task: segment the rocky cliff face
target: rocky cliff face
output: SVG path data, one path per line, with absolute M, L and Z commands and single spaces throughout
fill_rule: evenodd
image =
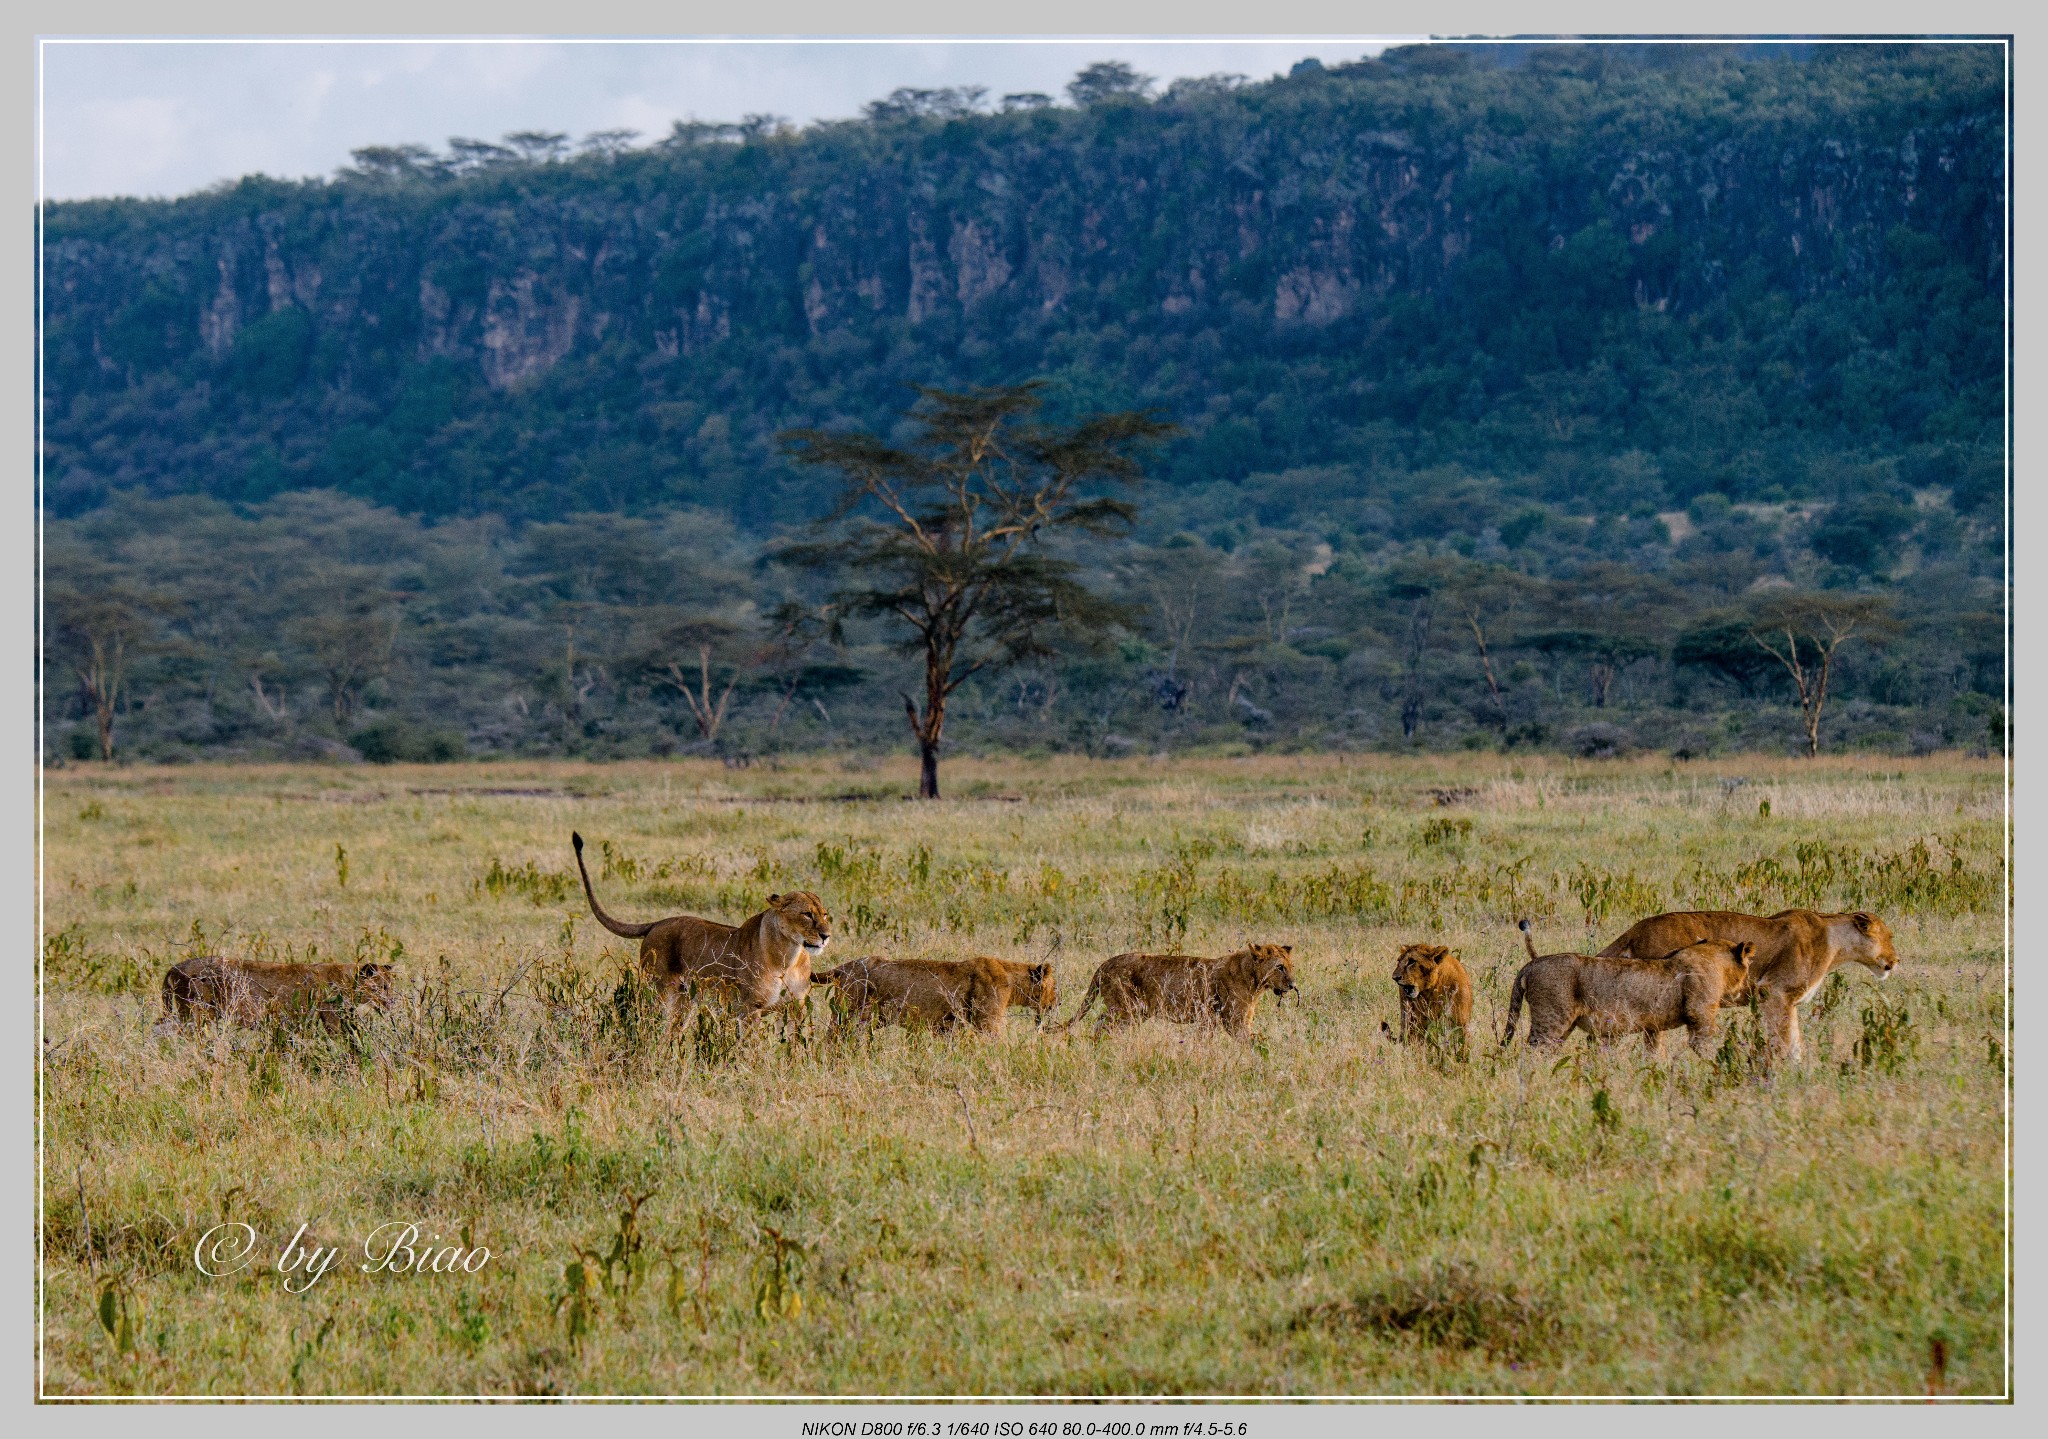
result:
M 822 127 L 800 136 L 693 145 L 447 178 L 354 175 L 309 186 L 258 181 L 176 202 L 53 206 L 44 253 L 52 491 L 60 505 L 89 503 L 112 483 L 206 489 L 221 468 L 246 475 L 256 445 L 288 476 L 319 483 L 341 428 L 440 441 L 566 379 L 593 406 L 631 406 L 647 443 L 646 404 L 707 400 L 756 445 L 777 424 L 836 419 L 885 424 L 901 378 L 1006 380 L 1041 372 L 1094 373 L 1123 398 L 1163 404 L 1200 436 L 1214 420 L 1215 370 L 1255 358 L 1323 385 L 1346 423 L 1428 420 L 1403 387 L 1422 366 L 1459 368 L 1449 391 L 1520 394 L 1532 372 L 1578 371 L 1597 361 L 1603 326 L 1704 316 L 1738 292 L 1809 298 L 1877 295 L 1900 266 L 1900 234 L 1934 249 L 1962 304 L 1994 301 L 2003 288 L 2003 117 L 1998 75 L 1984 54 L 1905 54 L 1891 66 L 1728 59 L 1678 70 L 1563 64 L 1509 71 L 1374 62 L 1243 89 L 1070 111 Z M 426 377 L 454 397 L 450 414 L 412 420 Z M 566 438 L 541 468 L 573 467 L 593 441 Z M 159 416 L 153 440 L 134 435 L 141 414 Z

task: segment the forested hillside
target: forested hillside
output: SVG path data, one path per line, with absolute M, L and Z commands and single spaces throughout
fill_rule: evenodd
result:
M 914 384 L 1003 384 L 1043 375 L 1058 413 L 1147 406 L 1181 428 L 1152 458 L 1136 540 L 1081 557 L 1136 613 L 1132 629 L 1055 666 L 982 684 L 959 743 L 1570 743 L 1580 747 L 1786 743 L 1793 685 L 1743 640 L 1743 617 L 1774 590 L 1881 596 L 1892 617 L 1843 650 L 1830 742 L 1985 744 L 2002 687 L 2005 77 L 1990 46 L 1821 46 L 1803 58 L 1699 47 L 1431 47 L 1249 86 L 1223 76 L 1154 92 L 1098 68 L 1063 102 L 902 91 L 843 124 L 680 125 L 665 138 L 521 136 L 369 151 L 329 182 L 244 181 L 178 201 L 55 204 L 44 212 L 46 491 L 51 527 L 53 745 L 82 755 L 110 712 L 141 754 L 272 753 L 360 738 L 359 752 L 635 751 L 703 741 L 677 663 L 738 686 L 721 747 L 897 741 L 896 660 L 873 633 L 797 653 L 767 618 L 780 603 L 817 603 L 822 582 L 755 563 L 769 538 L 823 512 L 830 490 L 783 461 L 774 436 L 797 424 L 895 433 Z M 85 672 L 91 595 L 115 595 L 132 639 L 115 705 Z

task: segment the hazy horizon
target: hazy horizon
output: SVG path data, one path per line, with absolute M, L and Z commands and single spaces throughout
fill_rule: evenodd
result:
M 414 142 L 442 149 L 453 135 L 493 141 L 519 129 L 567 132 L 573 141 L 595 130 L 636 129 L 641 145 L 661 137 L 675 120 L 735 121 L 750 113 L 777 114 L 799 125 L 857 116 L 863 105 L 900 87 L 985 86 L 992 102 L 1005 93 L 1039 91 L 1059 99 L 1074 72 L 1098 60 L 1121 60 L 1160 81 L 1228 71 L 1263 80 L 1310 56 L 1328 63 L 1374 54 L 1409 37 L 1180 40 L 1040 39 L 1019 40 L 664 41 L 311 41 L 45 40 L 39 52 L 41 196 L 52 201 L 100 198 L 176 198 L 255 173 L 289 180 L 326 176 L 349 164 L 352 149 Z

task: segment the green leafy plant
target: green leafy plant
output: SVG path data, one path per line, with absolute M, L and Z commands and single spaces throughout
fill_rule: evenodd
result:
M 123 1280 L 110 1276 L 100 1281 L 95 1313 L 100 1327 L 117 1353 L 125 1356 L 134 1352 L 136 1348 L 142 1305 L 139 1297 Z
M 757 1262 L 758 1281 L 755 1299 L 755 1313 L 764 1322 L 800 1317 L 803 1307 L 803 1298 L 800 1287 L 806 1248 L 775 1227 L 763 1225 L 762 1230 L 762 1250 Z
M 1909 1012 L 1903 1005 L 1895 1006 L 1883 995 L 1878 994 L 1861 1011 L 1862 1031 L 1852 1046 L 1852 1054 L 1863 1068 L 1889 1074 L 1895 1073 L 1918 1055 L 1920 1037 Z

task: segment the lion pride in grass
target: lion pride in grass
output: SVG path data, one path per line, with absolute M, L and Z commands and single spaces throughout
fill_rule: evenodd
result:
M 673 1021 L 686 988 L 707 987 L 731 996 L 742 1016 L 752 1016 L 787 1002 L 802 1002 L 811 984 L 811 960 L 822 953 L 831 939 L 829 915 L 816 895 L 804 891 L 769 895 L 765 910 L 734 926 L 692 916 L 677 916 L 644 923 L 626 923 L 610 917 L 598 903 L 585 866 L 581 833 L 572 833 L 572 844 L 588 902 L 599 923 L 618 937 L 641 939 L 639 962 L 642 975 L 660 990 L 666 1015 Z
M 1239 1039 L 1248 1041 L 1250 1022 L 1261 995 L 1268 991 L 1280 996 L 1296 991 L 1290 946 L 1257 943 L 1220 958 L 1132 953 L 1118 954 L 1097 967 L 1078 1011 L 1059 1028 L 1066 1029 L 1079 1022 L 1099 998 L 1103 1009 L 1095 1033 L 1132 1025 L 1157 1015 L 1180 1023 L 1214 1026 Z

